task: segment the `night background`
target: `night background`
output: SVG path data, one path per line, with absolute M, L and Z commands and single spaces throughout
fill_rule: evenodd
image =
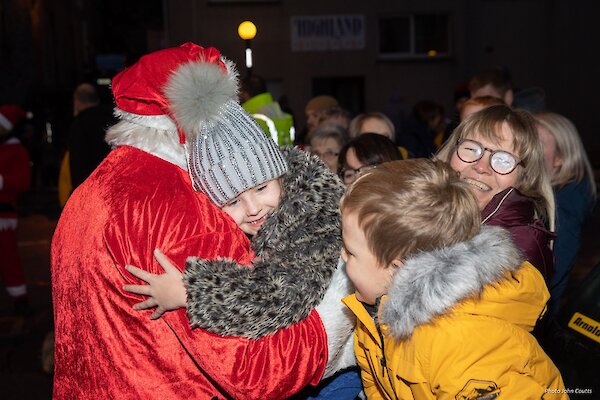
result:
M 244 64 L 244 42 L 237 36 L 238 23 L 252 19 L 258 27 L 257 37 L 253 40 L 254 72 L 266 78 L 270 91 L 280 99 L 285 98 L 295 116 L 298 131 L 304 128 L 304 105 L 313 95 L 332 94 L 354 114 L 366 111 L 382 111 L 390 114 L 403 113 L 419 100 L 432 99 L 443 105 L 449 119 L 453 113 L 453 90 L 475 73 L 489 67 L 503 67 L 511 76 L 516 90 L 541 87 L 547 108 L 570 118 L 578 128 L 598 179 L 600 175 L 600 137 L 597 132 L 600 83 L 596 51 L 600 34 L 595 1 L 538 0 L 382 1 L 324 1 L 258 0 L 253 1 L 133 0 L 0 0 L 0 104 L 17 103 L 32 113 L 20 138 L 30 152 L 33 170 L 32 187 L 20 200 L 19 249 L 28 281 L 34 315 L 27 319 L 14 318 L 7 293 L 0 289 L 0 399 L 51 399 L 52 375 L 43 370 L 43 343 L 52 326 L 49 253 L 51 236 L 61 211 L 57 195 L 58 173 L 73 115 L 73 89 L 82 82 L 98 83 L 103 104 L 113 104 L 108 82 L 114 75 L 146 53 L 192 41 L 204 46 L 215 46 L 238 65 L 241 75 L 247 73 Z M 293 36 L 292 19 L 319 15 L 352 15 L 364 17 L 364 45 L 351 49 L 297 49 Z M 412 15 L 441 15 L 446 25 L 437 40 L 441 54 L 426 57 L 421 54 L 399 55 L 386 49 L 399 47 L 387 35 L 399 20 Z M 579 282 L 600 260 L 600 218 L 597 212 L 584 228 L 582 248 L 568 291 L 577 291 Z M 598 364 L 576 365 L 567 359 L 562 370 L 567 387 L 590 387 L 598 381 Z M 599 392 L 581 398 L 600 398 Z

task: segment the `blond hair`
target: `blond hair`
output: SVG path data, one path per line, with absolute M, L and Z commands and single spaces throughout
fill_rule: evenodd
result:
M 343 214 L 356 213 L 358 223 L 365 235 L 368 246 L 381 265 L 388 265 L 395 259 L 404 259 L 420 251 L 429 251 L 451 245 L 471 238 L 477 234 L 480 228 L 480 213 L 476 199 L 468 185 L 460 180 L 458 175 L 447 163 L 425 159 L 413 159 L 388 162 L 362 176 L 349 186 L 341 201 L 340 207 Z
M 562 162 L 553 174 L 551 178 L 553 186 L 560 188 L 569 183 L 574 182 L 578 183 L 585 179 L 589 181 L 590 189 L 593 196 L 596 197 L 596 187 L 593 170 L 576 127 L 569 119 L 559 114 L 550 112 L 535 113 L 535 117 L 538 124 L 546 128 L 549 133 L 554 137 L 556 144 L 556 156 L 560 158 Z
M 537 217 L 547 221 L 550 229 L 554 230 L 555 218 L 555 202 L 549 175 L 545 167 L 543 150 L 536 131 L 535 121 L 529 112 L 522 110 L 514 110 L 506 105 L 493 105 L 471 115 L 461 122 L 435 156 L 435 158 L 449 163 L 456 150 L 459 139 L 467 138 L 471 139 L 477 136 L 499 145 L 503 125 L 506 124 L 512 134 L 512 144 L 517 156 L 522 160 L 522 167 L 518 171 L 518 176 L 515 184 L 515 188 L 534 201 Z

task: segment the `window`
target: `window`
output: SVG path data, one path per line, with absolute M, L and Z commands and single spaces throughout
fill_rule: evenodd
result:
M 447 14 L 416 14 L 408 16 L 392 17 L 383 17 L 379 19 L 378 30 L 378 54 L 380 59 L 424 59 L 445 58 L 450 55 L 449 18 Z

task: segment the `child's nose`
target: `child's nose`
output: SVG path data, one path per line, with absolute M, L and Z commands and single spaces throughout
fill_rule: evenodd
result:
M 257 215 L 260 211 L 261 210 L 260 205 L 259 203 L 253 200 L 249 200 L 247 203 L 247 211 L 248 215 Z

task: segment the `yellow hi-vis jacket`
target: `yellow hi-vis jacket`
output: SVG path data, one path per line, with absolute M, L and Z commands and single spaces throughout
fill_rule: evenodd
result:
M 253 97 L 242 104 L 242 107 L 252 116 L 268 135 L 272 137 L 275 142 L 280 146 L 293 145 L 295 138 L 295 128 L 293 124 L 293 119 L 291 115 L 282 111 L 279 103 L 275 102 L 270 93 L 264 93 Z

